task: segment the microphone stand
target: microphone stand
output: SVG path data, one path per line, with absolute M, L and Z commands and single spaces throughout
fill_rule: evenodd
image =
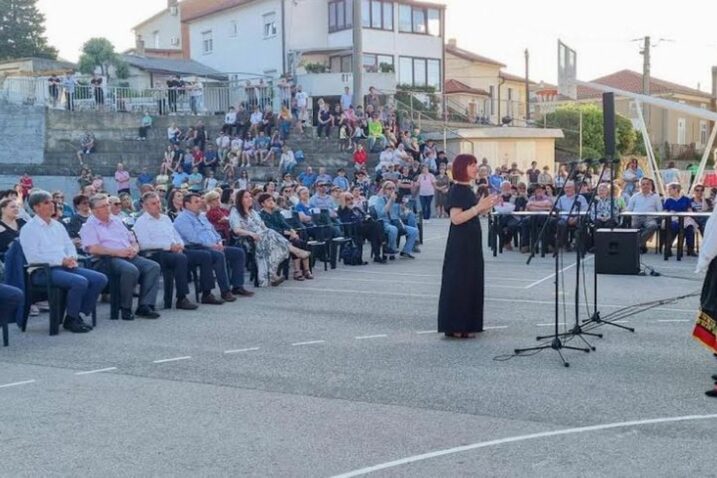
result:
M 534 347 L 514 349 L 516 355 L 523 353 L 550 349 L 555 350 L 558 354 L 565 367 L 569 367 L 569 362 L 566 361 L 561 351 L 564 349 L 582 351 L 588 353 L 591 349 L 565 345 L 561 339 L 566 334 L 560 334 L 559 330 L 560 314 L 559 310 L 560 294 L 560 266 L 560 254 L 557 248 L 554 255 L 555 261 L 555 279 L 554 283 L 555 287 L 554 308 L 554 334 L 546 337 L 537 337 L 536 340 L 543 340 L 547 338 L 552 338 L 550 343 Z M 577 173 L 577 166 L 578 162 L 572 162 L 570 172 L 558 194 L 554 203 L 538 235 L 538 240 L 542 241 L 548 226 L 553 218 L 559 219 L 560 215 L 557 206 L 560 199 L 564 194 L 564 186 L 568 181 L 572 181 Z M 533 247 L 527 262 L 529 265 L 536 253 L 536 247 Z
M 598 285 L 598 277 L 596 264 L 594 264 L 594 286 L 593 315 L 588 319 L 583 321 L 584 325 L 596 324 L 591 330 L 603 324 L 612 326 L 633 332 L 635 332 L 634 328 L 615 323 L 612 321 L 607 321 L 602 319 L 597 307 Z M 603 174 L 608 164 L 610 164 L 610 198 L 611 206 L 610 211 L 611 225 L 610 230 L 614 230 L 617 223 L 615 212 L 615 166 L 621 161 L 615 158 L 607 157 L 600 161 L 603 165 Z M 592 197 L 591 206 L 594 202 L 596 209 L 597 203 L 595 200 L 596 194 Z M 598 261 L 596 256 L 595 261 Z

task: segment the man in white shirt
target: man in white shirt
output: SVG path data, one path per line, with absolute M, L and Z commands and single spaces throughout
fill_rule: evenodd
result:
M 342 111 L 347 111 L 352 104 L 353 102 L 353 98 L 351 94 L 350 95 L 350 90 L 348 86 L 347 85 L 344 89 L 344 94 L 341 95 L 340 102 Z
M 85 333 L 91 331 L 93 327 L 84 322 L 80 315 L 91 316 L 100 294 L 109 281 L 104 274 L 78 266 L 76 248 L 62 224 L 52 219 L 55 208 L 50 193 L 38 189 L 30 195 L 28 202 L 35 212 L 35 217 L 21 229 L 19 239 L 28 264 L 46 263 L 50 265 L 50 279 L 54 286 L 67 290 L 66 316 L 63 323 L 63 328 L 74 333 Z M 33 283 L 42 284 L 48 280 L 43 271 L 38 271 L 33 276 Z
M 212 261 L 211 254 L 207 251 L 196 250 L 185 251 L 183 241 L 167 215 L 161 214 L 161 200 L 156 192 L 147 192 L 142 196 L 144 213 L 138 219 L 133 229 L 141 251 L 156 251 L 156 257 L 162 269 L 172 269 L 177 292 L 176 308 L 182 310 L 194 310 L 198 307 L 187 298 L 189 294 L 188 277 L 188 267 L 199 265 L 200 269 L 201 284 L 196 286 L 203 288 L 203 293 L 202 303 L 213 304 L 217 305 L 223 303 L 210 293 L 214 287 Z
M 663 210 L 660 196 L 654 192 L 654 182 L 649 178 L 643 178 L 640 182 L 640 192 L 634 194 L 629 201 L 626 210 L 631 212 L 644 213 L 659 212 Z M 659 228 L 658 219 L 653 216 L 632 216 L 632 227 L 641 231 L 641 250 L 643 253 L 647 251 L 646 244 L 649 239 Z
M 254 111 L 250 117 L 250 133 L 254 135 L 258 135 L 259 131 L 261 130 L 263 119 L 263 115 L 259 107 L 255 107 Z
M 228 111 L 225 115 L 224 126 L 223 124 L 222 133 L 232 135 L 234 129 L 236 125 L 237 118 L 237 114 L 234 107 L 230 106 Z

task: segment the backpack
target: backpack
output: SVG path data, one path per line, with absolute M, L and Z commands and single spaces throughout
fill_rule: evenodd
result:
M 345 265 L 350 265 L 354 266 L 359 265 L 364 265 L 362 254 L 362 250 L 359 246 L 358 248 L 352 240 L 343 245 L 341 252 L 341 259 Z

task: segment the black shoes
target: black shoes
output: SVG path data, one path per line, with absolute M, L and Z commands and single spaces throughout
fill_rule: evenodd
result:
M 185 297 L 182 298 L 177 300 L 176 304 L 176 308 L 179 310 L 195 310 L 199 307 L 198 306 L 190 301 Z
M 705 395 L 709 397 L 717 398 L 717 388 L 715 388 L 705 392 Z
M 231 291 L 226 291 L 221 293 L 221 298 L 226 302 L 233 302 L 237 300 L 237 299 Z
M 155 311 L 149 306 L 144 305 L 140 305 L 135 312 L 136 316 L 148 319 L 158 319 L 161 315 Z
M 121 312 L 121 316 L 122 320 L 128 321 L 132 321 L 135 319 L 134 315 L 131 310 L 132 309 L 122 309 Z
M 236 287 L 231 290 L 232 294 L 236 296 L 250 297 L 254 296 L 254 292 L 249 291 L 247 290 L 243 287 Z M 282 277 L 282 281 L 283 283 L 283 279 Z
M 384 257 L 374 257 L 373 261 L 376 263 L 381 264 L 385 264 L 387 263 L 387 259 Z
M 206 293 L 202 295 L 201 303 L 203 304 L 214 305 L 220 305 L 224 304 L 224 300 L 216 298 L 212 293 Z
M 411 259 L 415 259 L 415 255 L 414 257 L 411 253 L 405 252 L 401 252 L 400 255 L 401 257 L 405 257 Z
M 84 322 L 81 318 L 77 318 L 66 316 L 63 322 L 63 328 L 73 333 L 86 333 L 92 330 L 92 327 Z

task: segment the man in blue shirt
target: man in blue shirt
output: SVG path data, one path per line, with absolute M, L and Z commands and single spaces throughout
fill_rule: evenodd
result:
M 315 183 L 317 184 L 321 182 L 330 183 L 332 183 L 332 176 L 326 173 L 326 168 L 322 167 L 319 168 L 319 173 L 316 179 Z
M 221 298 L 225 301 L 231 302 L 237 299 L 234 295 L 247 296 L 252 296 L 253 292 L 247 291 L 244 287 L 245 253 L 243 249 L 238 247 L 224 246 L 221 237 L 214 227 L 205 216 L 201 214 L 202 200 L 198 194 L 191 193 L 184 195 L 183 202 L 184 210 L 175 218 L 174 226 L 187 247 L 187 251 L 193 247 L 207 250 L 211 253 L 214 272 L 221 291 Z M 228 275 L 227 264 L 231 270 L 231 286 Z
M 350 185 L 348 180 L 346 176 L 345 170 L 342 168 L 337 171 L 338 176 L 333 179 L 333 185 L 341 189 L 342 192 L 347 192 Z
M 143 167 L 141 171 L 136 180 L 137 188 L 140 189 L 143 185 L 150 184 L 154 181 L 155 176 L 148 172 L 147 167 Z
M 204 171 L 199 171 L 206 175 L 206 170 L 211 169 L 216 175 L 216 169 L 218 165 L 218 154 L 213 145 L 209 144 L 205 153 L 204 164 Z
M 306 166 L 306 170 L 298 175 L 297 179 L 301 184 L 303 186 L 310 189 L 314 186 L 315 182 L 316 182 L 317 176 L 313 171 L 312 166 Z
M 378 194 L 370 198 L 369 203 L 369 207 L 373 207 L 376 212 L 377 218 L 383 222 L 384 233 L 388 236 L 388 249 L 385 253 L 392 256 L 397 253 L 398 243 L 398 226 L 400 219 L 396 211 L 400 209 L 400 205 L 396 204 L 396 185 L 390 181 L 385 181 Z M 415 250 L 415 245 L 418 235 L 418 229 L 410 225 L 402 225 L 406 232 L 406 243 L 400 255 L 411 259 L 415 258 L 412 254 Z
M 556 209 L 562 213 L 575 213 L 568 215 L 562 215 L 558 221 L 557 225 L 558 231 L 558 247 L 567 246 L 568 251 L 571 249 L 568 243 L 568 228 L 574 228 L 577 226 L 579 219 L 578 213 L 585 213 L 588 208 L 587 202 L 583 196 L 576 194 L 576 187 L 574 181 L 567 181 L 564 186 L 564 195 L 559 198 L 556 205 Z
M 500 168 L 496 168 L 489 177 L 488 180 L 490 189 L 492 194 L 497 194 L 501 192 L 501 186 L 504 180 L 503 175 L 502 177 Z

